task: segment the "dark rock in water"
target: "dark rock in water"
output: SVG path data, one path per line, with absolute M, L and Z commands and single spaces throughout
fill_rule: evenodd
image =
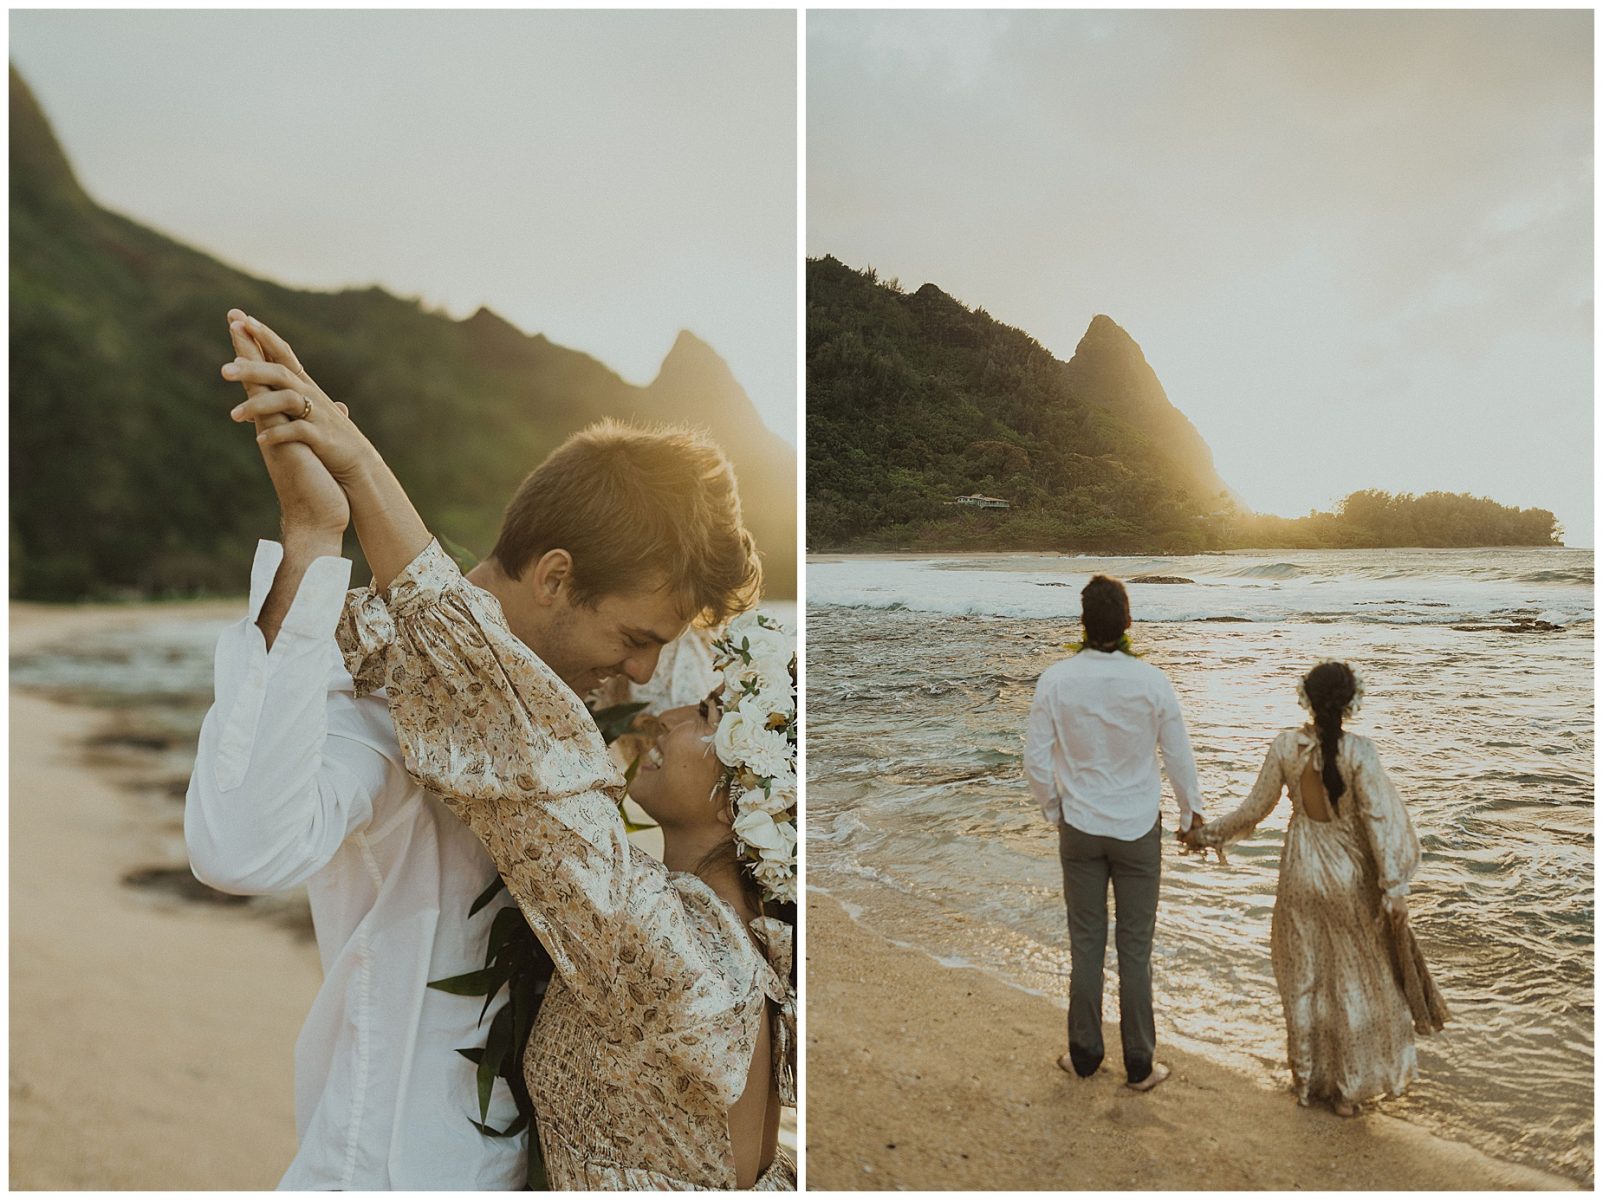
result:
M 1456 625 L 1451 627 L 1454 631 L 1471 632 L 1534 633 L 1556 632 L 1562 631 L 1564 626 L 1536 619 L 1522 618 L 1513 623 L 1505 624 Z
M 251 897 L 221 892 L 198 881 L 188 867 L 146 867 L 129 872 L 123 876 L 123 883 L 129 886 L 165 892 L 184 900 L 225 905 L 238 905 L 248 903 Z
M 105 734 L 91 739 L 89 745 L 98 748 L 125 748 L 143 751 L 162 752 L 171 748 L 177 743 L 174 738 L 160 733 L 144 731 L 127 731 Z
M 1230 623 L 1251 623 L 1251 619 L 1238 616 L 1226 616 L 1216 616 L 1197 618 L 1201 622 Z
M 1051 587 L 1066 587 L 1070 586 L 1068 583 L 1055 581 L 1044 582 L 1035 580 L 1036 586 Z
M 1185 577 L 1158 575 L 1145 575 L 1131 578 L 1128 583 L 1153 584 L 1195 584 L 1194 580 Z

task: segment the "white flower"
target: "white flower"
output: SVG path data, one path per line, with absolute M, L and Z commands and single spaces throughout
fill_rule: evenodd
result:
M 790 834 L 788 840 L 784 831 L 769 814 L 754 809 L 741 812 L 732 825 L 735 834 L 744 844 L 761 852 L 765 860 L 774 855 L 788 855 L 794 848 L 794 831 Z
M 795 805 L 796 779 L 793 765 L 788 765 L 785 771 L 771 778 L 769 790 L 774 797 L 785 797 L 788 805 Z
M 753 868 L 753 873 L 763 888 L 772 898 L 784 902 L 794 902 L 796 898 L 796 880 L 794 868 L 782 864 L 764 861 L 757 863 Z
M 723 690 L 726 708 L 737 702 L 739 697 L 743 695 L 747 682 L 760 683 L 756 670 L 737 659 L 729 664 L 722 672 Z
M 724 637 L 731 642 L 738 646 L 743 637 L 749 636 L 753 631 L 761 627 L 762 614 L 756 610 L 748 610 L 731 619 L 726 625 Z
M 776 789 L 771 792 L 766 792 L 759 787 L 745 791 L 737 802 L 737 812 L 753 811 L 764 813 L 776 818 L 787 812 L 794 804 L 794 797 Z
M 778 664 L 778 669 L 786 669 L 794 652 L 792 642 L 782 629 L 762 626 L 748 627 L 737 632 L 732 622 L 728 639 L 737 652 L 742 651 L 754 663 Z
M 778 621 L 751 611 L 733 619 L 714 643 L 724 713 L 711 740 L 726 771 L 724 777 L 737 785 L 734 832 L 751 873 L 768 898 L 794 902 L 796 894 L 795 858 L 798 835 L 796 821 L 795 739 L 786 731 L 797 713 L 792 667 L 795 656 L 794 640 Z
M 738 708 L 724 712 L 714 736 L 714 748 L 720 760 L 728 767 L 738 767 L 747 762 L 752 738 L 762 732 L 761 725 L 750 716 Z
M 744 699 L 741 705 L 742 710 L 760 718 L 765 723 L 776 714 L 784 716 L 787 720 L 796 707 L 794 693 L 787 677 L 782 685 L 764 685 L 753 695 Z
M 775 777 L 791 769 L 794 749 L 783 731 L 763 728 L 759 728 L 744 736 L 743 762 L 764 779 Z

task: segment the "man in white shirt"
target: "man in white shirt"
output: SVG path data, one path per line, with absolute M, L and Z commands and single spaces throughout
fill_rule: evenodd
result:
M 1178 802 L 1182 831 L 1202 820 L 1196 768 L 1175 691 L 1161 670 L 1130 655 L 1124 636 L 1131 623 L 1128 597 L 1121 582 L 1099 574 L 1082 591 L 1083 650 L 1043 671 L 1033 700 L 1026 739 L 1025 765 L 1031 788 L 1047 820 L 1058 828 L 1071 949 L 1069 1048 L 1058 1064 L 1083 1078 L 1096 1073 L 1103 1059 L 1102 992 L 1108 925 L 1107 896 L 1110 880 L 1115 895 L 1121 1040 L 1128 1087 L 1146 1092 L 1168 1077 L 1169 1067 L 1156 1062 L 1150 960 L 1159 886 L 1161 841 L 1160 782 L 1155 752 L 1160 750 Z
M 383 693 L 357 698 L 333 640 L 352 566 L 340 556 L 349 510 L 342 489 L 307 446 L 292 442 L 262 449 L 282 510 L 283 543 L 261 542 L 252 572 L 249 611 L 218 641 L 214 706 L 205 718 L 185 812 L 185 836 L 196 878 L 231 893 L 266 893 L 306 885 L 325 977 L 295 1048 L 298 1151 L 279 1185 L 284 1190 L 516 1190 L 524 1184 L 523 1140 L 488 1138 L 469 1122 L 479 1117 L 474 1065 L 455 1051 L 482 1043 L 481 999 L 426 988 L 427 982 L 482 968 L 488 931 L 506 896 L 469 918 L 471 901 L 496 877 L 492 862 L 474 835 L 408 776 Z M 750 604 L 761 576 L 727 462 L 718 447 L 695 435 L 604 425 L 574 435 L 527 478 L 509 505 L 496 550 L 467 576 L 498 598 L 512 630 L 582 696 L 616 674 L 643 685 L 693 617 L 716 618 Z M 238 357 L 223 372 L 253 391 L 318 387 L 273 332 L 235 309 L 229 321 Z M 502 1130 L 517 1117 L 512 1097 L 498 1081 L 488 1124 Z

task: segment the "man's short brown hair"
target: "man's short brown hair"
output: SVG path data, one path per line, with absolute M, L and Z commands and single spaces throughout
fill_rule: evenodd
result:
M 744 526 L 734 472 L 722 449 L 701 433 L 677 427 L 641 427 L 607 419 L 573 434 L 525 478 L 508 506 L 492 556 L 513 580 L 551 549 L 564 549 L 572 556 L 574 597 L 581 602 L 658 583 L 680 595 L 681 611 L 709 625 L 753 606 L 761 588 L 761 567 L 753 539 Z
M 1088 643 L 1103 646 L 1115 645 L 1131 623 L 1131 614 L 1127 592 L 1120 581 L 1105 575 L 1095 575 L 1082 590 L 1082 623 Z

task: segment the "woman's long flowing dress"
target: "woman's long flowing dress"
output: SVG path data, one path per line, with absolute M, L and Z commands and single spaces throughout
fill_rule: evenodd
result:
M 1218 847 L 1246 835 L 1274 809 L 1284 788 L 1290 793 L 1293 809 L 1284 844 L 1272 924 L 1271 957 L 1287 1024 L 1288 1057 L 1299 1102 L 1319 1098 L 1356 1103 L 1379 1096 L 1400 1094 L 1417 1073 L 1414 1020 L 1392 965 L 1389 927 L 1380 904 L 1382 895 L 1403 896 L 1420 860 L 1419 843 L 1402 800 L 1388 778 L 1370 739 L 1344 732 L 1336 763 L 1346 786 L 1329 821 L 1316 820 L 1307 814 L 1300 789 L 1305 767 L 1322 763 L 1317 734 L 1306 727 L 1277 735 L 1250 795 L 1237 810 L 1202 827 L 1200 843 Z
M 365 588 L 350 592 L 337 636 L 347 664 L 361 691 L 385 688 L 410 775 L 437 796 L 481 838 L 527 920 L 555 961 L 556 975 L 540 1009 L 523 1061 L 550 1184 L 555 1189 L 732 1189 L 737 1174 L 726 1114 L 745 1089 L 765 1006 L 773 1002 L 774 1070 L 782 1101 L 794 1104 L 795 995 L 789 984 L 793 932 L 784 922 L 762 917 L 747 930 L 734 910 L 695 875 L 673 872 L 629 842 L 618 809 L 624 785 L 582 701 L 507 628 L 498 601 L 468 581 L 433 543 L 381 595 Z M 794 1190 L 794 1167 L 783 1150 L 755 1185 L 760 1190 Z

